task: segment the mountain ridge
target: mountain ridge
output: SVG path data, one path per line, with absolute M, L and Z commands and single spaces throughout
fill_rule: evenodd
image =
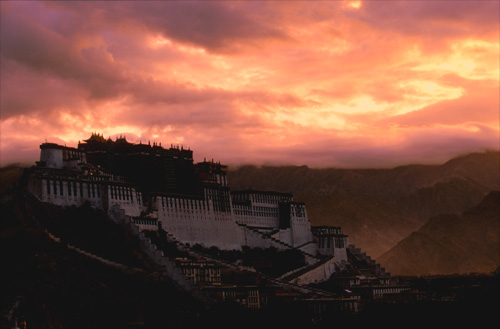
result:
M 459 214 L 480 202 L 481 198 L 491 191 L 500 189 L 500 151 L 488 151 L 481 153 L 473 153 L 453 158 L 440 165 L 410 165 L 400 166 L 390 169 L 350 169 L 328 168 L 315 169 L 304 166 L 289 166 L 281 167 L 245 165 L 228 171 L 228 179 L 233 189 L 273 190 L 294 193 L 295 200 L 305 202 L 312 225 L 323 225 L 342 226 L 345 233 L 349 235 L 351 243 L 355 244 L 376 258 L 418 229 L 431 217 L 444 213 Z
M 432 218 L 417 231 L 407 237 L 377 259 L 391 274 L 402 275 L 465 274 L 475 272 L 493 272 L 500 264 L 500 191 L 494 191 L 486 195 L 480 203 L 460 215 L 450 214 L 443 214 Z

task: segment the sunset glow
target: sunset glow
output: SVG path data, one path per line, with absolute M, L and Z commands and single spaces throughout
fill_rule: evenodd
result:
M 161 2 L 1 2 L 1 123 L 0 164 L 37 161 L 40 143 L 46 140 L 73 146 L 96 131 L 112 138 L 123 134 L 131 142 L 159 141 L 164 145 L 181 144 L 194 150 L 195 161 L 211 158 L 232 165 L 244 163 L 355 167 L 384 167 L 410 163 L 438 163 L 463 153 L 499 148 L 499 82 L 500 76 L 499 5 L 497 1 L 330 1 L 256 2 L 215 1 Z

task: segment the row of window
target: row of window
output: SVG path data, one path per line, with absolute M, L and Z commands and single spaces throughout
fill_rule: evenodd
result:
M 101 198 L 101 184 L 79 182 L 75 181 L 51 180 L 46 180 L 46 188 L 47 194 L 50 194 L 63 196 L 65 189 L 68 196 L 95 198 Z M 115 186 L 110 186 L 110 194 L 112 199 L 125 200 L 133 200 L 134 189 Z M 139 201 L 139 194 L 137 197 Z
M 335 248 L 344 248 L 345 244 L 344 242 L 344 238 L 326 237 L 327 238 L 322 237 L 320 238 L 319 239 L 319 248 L 321 249 L 328 248 L 326 249 L 331 248 L 332 242 L 333 239 L 334 241 Z
M 303 205 L 292 205 L 291 208 L 292 213 L 294 212 L 295 217 L 305 217 L 305 206 Z
M 407 289 L 403 289 L 399 287 L 393 287 L 395 288 L 391 288 L 375 289 L 373 291 L 373 297 L 376 299 L 383 298 L 384 294 L 397 293 L 401 293 L 402 290 L 409 290 Z
M 291 198 L 277 195 L 254 195 L 256 194 L 250 196 L 253 202 L 258 203 L 266 203 L 277 204 L 284 201 L 287 202 L 291 201 Z
M 64 185 L 66 185 L 66 188 L 68 196 L 77 196 L 84 197 L 84 190 L 86 190 L 86 196 L 90 198 L 100 197 L 100 187 L 98 184 L 77 182 L 73 181 L 67 181 L 66 184 L 61 180 L 47 180 L 46 186 L 47 194 L 50 194 L 64 196 Z
M 255 206 L 253 207 L 252 207 L 254 211 L 264 212 L 275 213 L 277 214 L 278 212 L 278 208 L 267 207 Z
M 134 221 L 135 224 L 142 225 L 157 225 L 157 220 L 155 219 L 139 218 L 135 218 Z
M 340 227 L 328 227 L 314 228 L 313 226 L 312 231 L 313 231 L 315 235 L 330 234 L 342 234 L 341 229 Z
M 253 216 L 253 215 L 252 211 L 240 210 L 234 210 L 234 213 L 238 215 L 240 215 Z
M 66 159 L 70 159 L 77 158 L 81 161 L 83 162 L 84 160 L 84 152 L 76 150 L 69 150 L 65 149 L 67 150 L 63 150 L 63 158 Z
M 278 214 L 276 213 L 260 212 L 255 212 L 254 211 L 253 216 L 260 217 L 264 217 L 277 218 L 278 216 Z
M 208 204 L 207 206 L 204 201 L 198 200 L 172 198 L 168 198 L 162 197 L 161 196 L 162 208 L 168 207 L 166 208 L 182 209 L 205 210 L 208 208 Z
M 133 200 L 133 189 L 128 187 L 112 186 L 110 186 L 110 195 L 111 199 L 124 200 Z
M 231 210 L 229 191 L 214 190 L 210 189 L 206 189 L 205 192 L 205 196 L 207 200 L 212 200 L 213 208 L 214 212 L 230 212 Z

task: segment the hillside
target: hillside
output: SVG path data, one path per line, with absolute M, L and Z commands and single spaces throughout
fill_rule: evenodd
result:
M 500 191 L 490 192 L 477 206 L 459 215 L 440 215 L 432 218 L 419 230 L 400 242 L 394 247 L 377 259 L 391 274 L 405 275 L 460 274 L 475 272 L 493 272 L 500 264 Z
M 228 180 L 232 190 L 247 189 L 280 191 L 293 193 L 296 200 L 306 202 L 309 217 L 313 225 L 327 225 L 342 226 L 345 233 L 350 236 L 350 242 L 361 248 L 372 256 L 377 257 L 388 250 L 401 240 L 420 228 L 429 218 L 444 213 L 459 214 L 478 203 L 484 195 L 491 191 L 500 189 L 500 151 L 481 153 L 475 153 L 453 159 L 441 165 L 411 165 L 388 169 L 340 169 L 334 168 L 316 169 L 305 166 L 262 167 L 252 166 L 243 166 L 228 170 Z
M 12 187 L 13 184 L 18 181 L 21 176 L 23 172 L 24 168 L 16 165 L 11 165 L 4 167 L 0 168 L 0 195 L 3 195 L 9 192 L 9 191 Z
M 18 192 L 14 197 L 1 202 L 1 233 L 0 237 L 1 251 L 1 305 L 0 328 L 11 327 L 6 318 L 9 311 L 18 318 L 26 321 L 28 328 L 136 328 L 135 323 L 140 323 L 145 328 L 155 328 L 166 316 L 174 321 L 192 321 L 192 312 L 199 312 L 198 306 L 191 297 L 180 291 L 167 279 L 160 276 L 155 267 L 137 247 L 137 242 L 130 232 L 105 217 L 103 213 L 86 207 L 62 209 L 51 205 L 43 204 Z M 102 264 L 67 248 L 66 242 L 118 262 L 140 268 L 142 272 L 125 271 Z M 60 238 L 63 243 L 56 243 L 44 232 L 47 227 Z

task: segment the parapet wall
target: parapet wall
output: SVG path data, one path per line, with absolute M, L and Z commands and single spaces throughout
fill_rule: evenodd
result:
M 88 202 L 93 207 L 105 210 L 114 205 L 120 206 L 130 216 L 139 216 L 143 208 L 142 203 L 142 195 L 133 188 L 115 185 L 108 181 L 96 180 L 97 181 L 83 180 L 74 180 L 66 178 L 50 177 L 35 178 L 31 175 L 28 187 L 31 193 L 35 195 L 40 201 L 62 206 L 81 206 Z
M 102 201 L 103 189 L 101 183 L 96 181 L 77 181 L 60 178 L 47 178 L 37 179 L 31 176 L 28 188 L 40 201 L 62 206 L 82 206 L 84 203 L 89 202 L 91 206 L 98 208 L 104 208 L 103 199 Z

